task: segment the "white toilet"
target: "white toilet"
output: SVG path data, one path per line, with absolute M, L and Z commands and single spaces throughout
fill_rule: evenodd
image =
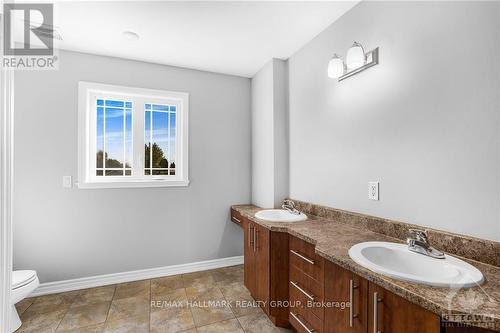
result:
M 13 272 L 12 275 L 11 308 L 11 332 L 16 331 L 21 325 L 21 321 L 14 305 L 19 302 L 25 298 L 33 292 L 39 285 L 39 281 L 37 276 L 36 271 L 30 270 L 19 270 Z

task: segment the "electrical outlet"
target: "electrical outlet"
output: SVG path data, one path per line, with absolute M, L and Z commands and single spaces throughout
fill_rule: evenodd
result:
M 63 176 L 63 188 L 72 188 L 72 176 Z
M 378 181 L 368 182 L 368 198 L 371 200 L 379 200 L 379 183 Z

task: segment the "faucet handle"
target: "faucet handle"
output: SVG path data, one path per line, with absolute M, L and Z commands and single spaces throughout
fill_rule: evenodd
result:
M 409 229 L 410 237 L 415 240 L 421 242 L 428 244 L 428 238 L 426 233 L 424 230 L 414 229 Z

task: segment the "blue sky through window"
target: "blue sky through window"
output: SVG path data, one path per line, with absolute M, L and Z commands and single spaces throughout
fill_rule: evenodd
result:
M 125 161 L 125 167 L 130 168 L 132 164 L 132 103 L 118 100 L 110 100 L 98 99 L 96 103 L 97 107 L 97 122 L 96 126 L 97 142 L 96 147 L 98 155 L 104 151 L 107 159 L 104 166 L 101 159 L 97 158 L 97 167 L 100 168 L 104 167 L 109 168 L 123 167 Z
M 145 104 L 145 134 L 146 154 L 149 154 L 150 156 L 146 156 L 145 168 L 170 168 L 175 169 L 175 155 L 176 133 L 175 129 L 176 123 L 176 107 L 167 105 L 155 104 Z M 152 145 L 160 149 L 161 153 L 158 149 L 153 148 L 153 152 L 149 150 Z M 160 173 L 153 172 L 153 174 L 169 174 L 164 172 Z M 175 170 L 170 170 L 170 174 L 175 174 Z M 146 170 L 146 174 L 150 174 L 151 170 Z M 151 154 L 153 158 L 151 159 Z

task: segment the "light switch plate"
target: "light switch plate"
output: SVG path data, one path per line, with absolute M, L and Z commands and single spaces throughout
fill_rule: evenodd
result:
M 379 200 L 379 182 L 377 181 L 373 181 L 368 183 L 368 198 L 371 200 Z
M 72 176 L 63 176 L 63 188 L 72 188 Z

